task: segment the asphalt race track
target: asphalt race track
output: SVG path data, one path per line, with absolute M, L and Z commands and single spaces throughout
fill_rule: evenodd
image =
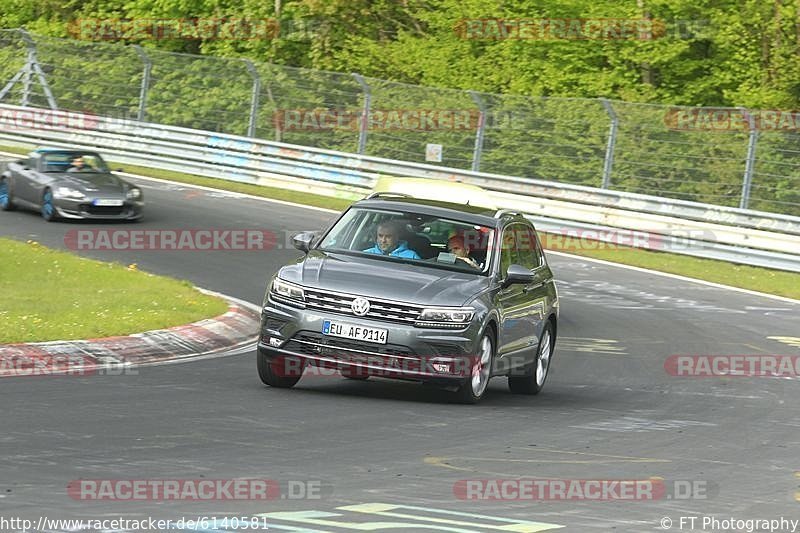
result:
M 413 384 L 374 379 L 359 383 L 336 376 L 306 376 L 292 391 L 263 387 L 256 373 L 254 351 L 222 358 L 139 369 L 135 374 L 121 376 L 12 378 L 0 380 L 0 516 L 55 519 L 245 517 L 262 516 L 264 527 L 277 531 L 344 531 L 389 529 L 397 531 L 542 531 L 564 525 L 561 531 L 662 531 L 662 518 L 670 518 L 673 531 L 689 531 L 688 521 L 679 527 L 680 517 L 698 516 L 694 531 L 701 531 L 701 519 L 800 519 L 800 401 L 800 382 L 795 378 L 737 377 L 674 377 L 664 369 L 670 355 L 800 355 L 800 340 L 768 338 L 800 336 L 800 305 L 550 253 L 559 286 L 562 312 L 553 370 L 542 396 L 511 396 L 504 378 L 492 380 L 487 398 L 477 406 L 457 405 L 450 393 Z M 138 264 L 139 269 L 187 279 L 198 285 L 260 305 L 268 275 L 300 253 L 284 245 L 284 235 L 323 227 L 334 217 L 329 213 L 154 181 L 134 180 L 143 187 L 147 204 L 145 220 L 139 224 L 45 223 L 36 213 L 18 211 L 0 214 L 0 234 L 64 249 L 68 230 L 89 229 L 264 229 L 278 234 L 278 249 L 266 251 L 81 251 L 88 257 Z M 271 500 L 159 501 L 89 501 L 71 497 L 66 488 L 73 480 L 232 479 L 256 478 L 321 489 L 310 498 L 298 493 Z M 519 477 L 572 480 L 644 480 L 658 477 L 668 491 L 657 498 L 631 501 L 459 499 L 458 480 L 505 480 Z M 215 529 L 236 529 L 232 521 Z

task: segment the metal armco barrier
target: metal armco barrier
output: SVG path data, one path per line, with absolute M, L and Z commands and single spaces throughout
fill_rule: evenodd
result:
M 710 205 L 623 192 L 372 157 L 171 126 L 17 106 L 0 105 L 0 141 L 42 146 L 75 147 L 96 150 L 113 161 L 241 182 L 279 187 L 354 200 L 369 192 L 379 176 L 399 176 L 422 177 L 475 184 L 490 190 L 498 206 L 515 209 L 528 214 L 545 231 L 594 231 L 635 230 L 672 239 L 678 238 L 684 244 L 665 251 L 800 272 L 800 217 Z M 35 120 L 34 113 L 47 114 L 46 119 Z

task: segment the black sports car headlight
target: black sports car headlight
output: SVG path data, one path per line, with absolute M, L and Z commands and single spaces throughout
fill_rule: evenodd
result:
M 140 189 L 136 188 L 133 188 L 129 189 L 126 196 L 128 199 L 135 200 L 141 199 L 142 195 L 142 193 Z

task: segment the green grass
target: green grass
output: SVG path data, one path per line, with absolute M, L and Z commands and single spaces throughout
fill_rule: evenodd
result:
M 31 241 L 27 243 L 0 237 L 0 292 L 2 299 L 0 310 L 0 344 L 5 343 L 85 339 L 129 334 L 181 325 L 223 314 L 229 309 L 226 301 L 201 293 L 188 282 L 144 273 L 131 266 L 85 259 L 73 254 L 49 249 Z
M 792 298 L 800 298 L 800 274 L 765 268 L 744 266 L 717 260 L 696 258 L 684 255 L 630 248 L 604 249 L 579 249 L 570 246 L 565 252 L 684 276 Z M 128 165 L 122 165 L 125 171 L 142 175 L 199 185 L 313 206 L 342 210 L 352 203 L 348 200 L 328 197 L 256 185 L 245 184 L 175 172 Z M 0 150 L 24 154 L 30 150 L 24 148 L 0 146 Z

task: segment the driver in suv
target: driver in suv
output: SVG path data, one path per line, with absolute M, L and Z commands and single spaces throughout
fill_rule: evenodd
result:
M 409 249 L 407 241 L 400 241 L 399 236 L 401 232 L 401 228 L 400 223 L 394 220 L 389 220 L 379 224 L 376 233 L 376 245 L 371 248 L 364 250 L 365 253 L 388 255 L 398 257 L 414 259 L 422 259 L 416 251 Z

